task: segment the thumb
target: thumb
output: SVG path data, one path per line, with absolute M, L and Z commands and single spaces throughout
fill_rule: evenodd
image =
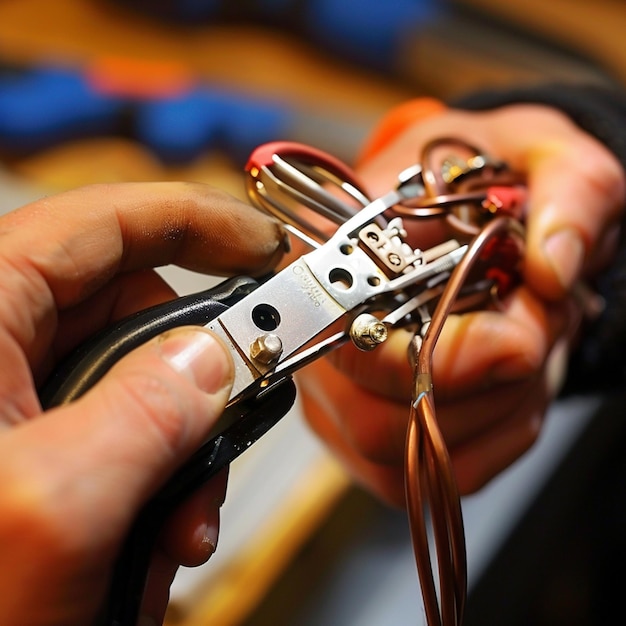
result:
M 233 365 L 227 350 L 213 334 L 203 328 L 189 327 L 165 333 L 121 359 L 97 385 L 77 401 L 46 413 L 46 419 L 34 420 L 21 429 L 20 438 L 29 437 L 29 442 L 22 442 L 22 450 L 29 450 L 37 458 L 46 458 L 44 481 L 53 493 L 64 493 L 64 497 L 55 503 L 76 521 L 81 518 L 85 529 L 102 526 L 104 515 L 113 536 L 124 531 L 142 505 L 186 458 L 199 447 L 222 412 L 229 397 L 233 376 Z
M 184 459 L 200 445 L 223 410 L 230 393 L 234 367 L 228 353 L 215 336 L 200 328 L 184 328 L 165 334 L 125 356 L 96 386 L 74 403 L 59 407 L 4 432 L 0 442 L 0 511 L 0 537 L 11 539 L 3 542 L 3 563 L 10 565 L 12 580 L 3 596 L 3 614 L 24 618 L 24 608 L 32 606 L 32 589 L 38 589 L 37 614 L 64 615 L 63 623 L 86 623 L 84 615 L 91 614 L 99 602 L 121 541 L 142 505 Z
M 227 350 L 213 334 L 203 328 L 187 327 L 163 334 L 121 360 L 83 401 L 72 408 L 78 413 L 75 419 L 93 421 L 88 439 L 106 460 L 107 471 L 100 476 L 108 483 L 102 487 L 114 489 L 117 481 L 122 480 L 127 490 L 140 499 L 151 494 L 204 440 L 222 412 L 228 399 L 234 374 L 233 365 Z M 103 448 L 103 440 L 109 440 L 110 447 Z
M 593 269 L 593 261 L 606 262 L 613 251 L 625 193 L 624 174 L 617 160 L 599 145 L 594 145 L 591 138 L 582 137 L 575 143 L 537 158 L 530 173 L 531 192 L 527 244 L 527 278 L 538 292 L 551 299 L 569 291 L 576 281 Z

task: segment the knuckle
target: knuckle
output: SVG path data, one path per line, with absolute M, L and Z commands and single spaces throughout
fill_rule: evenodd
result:
M 601 196 L 608 199 L 612 208 L 622 211 L 626 193 L 626 174 L 617 159 L 602 146 L 599 145 L 589 137 L 589 142 L 596 145 L 583 144 L 581 152 L 587 155 L 581 161 L 582 167 L 580 173 L 586 183 Z

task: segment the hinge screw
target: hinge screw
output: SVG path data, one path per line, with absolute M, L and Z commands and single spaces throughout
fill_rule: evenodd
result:
M 361 314 L 354 319 L 350 328 L 350 336 L 356 347 L 364 351 L 371 351 L 387 339 L 388 332 L 385 324 L 372 315 L 368 314 Z
M 252 359 L 264 365 L 269 365 L 277 361 L 282 354 L 283 348 L 281 339 L 276 334 L 265 334 L 256 338 L 251 345 L 249 354 Z

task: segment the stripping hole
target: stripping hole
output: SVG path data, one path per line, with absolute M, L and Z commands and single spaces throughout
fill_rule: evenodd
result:
M 329 275 L 329 279 L 334 288 L 340 289 L 347 290 L 351 288 L 353 284 L 353 278 L 351 274 L 346 270 L 341 268 L 336 268 L 331 271 Z
M 267 332 L 270 332 L 276 329 L 279 325 L 281 320 L 280 315 L 275 308 L 268 304 L 258 304 L 252 311 L 252 321 L 258 328 Z

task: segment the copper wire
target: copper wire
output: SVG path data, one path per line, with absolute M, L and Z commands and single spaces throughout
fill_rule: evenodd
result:
M 488 157 L 480 158 L 485 167 L 472 172 L 470 168 L 453 183 L 444 180 L 442 169 L 435 159 L 435 152 L 442 148 L 459 148 L 475 157 L 484 157 L 476 147 L 459 138 L 439 138 L 425 145 L 420 155 L 421 173 L 425 194 L 395 207 L 398 213 L 414 218 L 443 217 L 454 231 L 472 239 L 466 253 L 449 278 L 422 338 L 416 335 L 410 347 L 414 370 L 414 386 L 406 438 L 405 457 L 405 493 L 413 546 L 428 626 L 457 626 L 462 624 L 467 595 L 467 559 L 461 502 L 449 453 L 437 422 L 432 377 L 433 353 L 444 324 L 485 247 L 496 238 L 508 234 L 523 238 L 523 228 L 518 220 L 508 217 L 496 217 L 486 222 L 464 219 L 459 211 L 461 207 L 479 207 L 486 197 L 486 188 L 496 181 L 500 184 L 515 184 L 520 182 L 516 175 Z M 428 530 L 428 518 L 433 532 L 434 555 L 431 555 Z
M 482 152 L 474 145 L 460 138 L 442 137 L 428 142 L 423 148 L 419 158 L 421 177 L 425 194 L 407 199 L 394 208 L 395 212 L 405 217 L 414 218 L 444 218 L 451 229 L 455 232 L 466 237 L 474 237 L 480 232 L 481 222 L 461 217 L 460 212 L 461 208 L 472 208 L 482 214 L 481 205 L 486 198 L 486 189 L 491 185 L 514 185 L 520 183 L 520 176 L 505 167 L 504 163 L 495 160 Z M 435 157 L 442 148 L 460 149 L 474 158 L 479 158 L 482 163 L 482 167 L 474 169 L 470 168 L 452 181 L 444 180 L 441 167 Z
M 464 531 L 460 498 L 449 454 L 437 423 L 432 382 L 432 365 L 434 349 L 444 324 L 473 266 L 486 245 L 496 237 L 507 234 L 523 237 L 523 229 L 518 221 L 507 217 L 499 217 L 488 223 L 472 241 L 465 255 L 452 274 L 433 314 L 422 341 L 414 340 L 412 348 L 416 360 L 414 389 L 407 432 L 405 459 L 405 485 L 408 515 L 428 626 L 457 626 L 462 623 L 467 593 L 467 569 Z M 429 511 L 433 530 L 436 564 L 432 560 L 428 537 L 426 515 Z M 433 567 L 438 571 L 439 596 L 435 587 Z

